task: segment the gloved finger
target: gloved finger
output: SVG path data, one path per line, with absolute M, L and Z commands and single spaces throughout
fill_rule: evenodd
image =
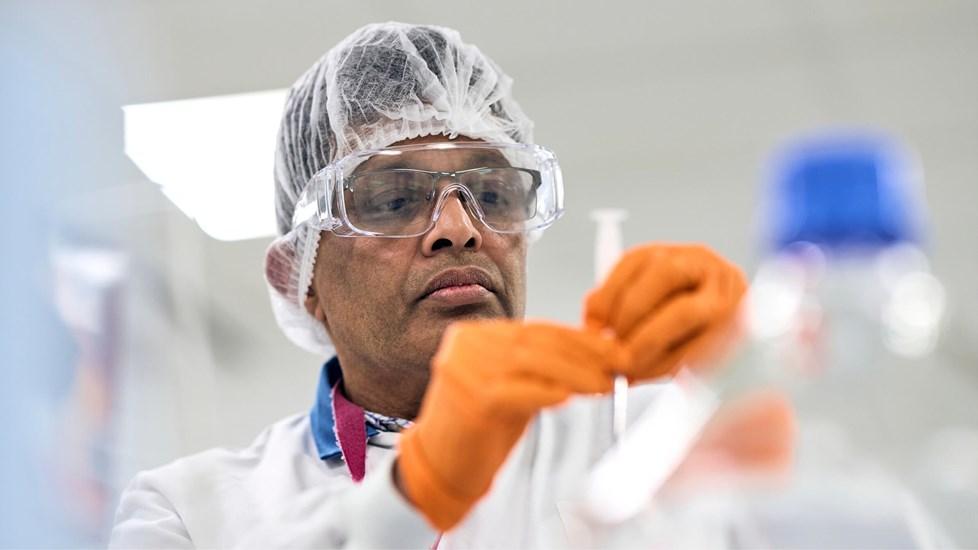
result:
M 447 329 L 435 361 L 435 370 L 438 375 L 450 377 L 461 386 L 498 383 L 505 385 L 512 376 L 532 376 L 563 387 L 572 392 L 591 394 L 609 392 L 620 344 L 590 333 L 550 323 L 523 323 L 508 321 L 456 323 Z M 477 354 L 479 361 L 465 361 L 464 368 L 456 359 L 465 354 Z M 486 370 L 481 375 L 473 376 L 473 369 Z M 470 391 L 479 392 L 485 388 L 471 387 Z
M 702 333 L 685 346 L 686 350 L 683 361 L 698 368 L 702 368 L 721 359 L 736 343 L 740 338 L 741 332 L 739 312 L 747 286 L 742 273 L 736 269 L 724 269 L 718 279 L 718 305 L 716 317 Z
M 432 362 L 436 371 L 441 367 L 456 363 L 458 357 L 465 357 L 464 362 L 471 365 L 486 364 L 503 366 L 511 362 L 513 351 L 518 345 L 518 335 L 523 326 L 522 322 L 500 319 L 481 321 L 461 321 L 452 323 L 444 330 L 438 349 Z M 475 357 L 479 360 L 474 362 Z
M 573 362 L 590 369 L 598 368 L 607 373 L 617 372 L 620 358 L 620 344 L 616 339 L 594 331 L 582 330 L 550 323 L 526 323 L 526 330 L 519 334 L 518 347 L 524 350 L 539 350 L 534 353 L 550 353 L 554 356 Z
M 545 369 L 538 366 L 523 368 L 507 377 L 505 383 L 510 383 L 513 379 L 534 380 L 542 384 L 563 388 L 570 393 L 579 394 L 601 394 L 609 392 L 613 385 L 613 376 L 607 372 L 583 366 L 576 362 L 560 360 L 547 361 Z
M 733 318 L 727 318 L 712 322 L 705 328 L 690 334 L 671 351 L 660 357 L 651 361 L 655 363 L 652 377 L 672 376 L 681 368 L 691 368 L 697 371 L 707 369 L 723 357 L 725 351 L 735 342 L 737 333 Z
M 632 363 L 626 373 L 634 377 L 659 376 L 663 374 L 663 367 L 655 365 L 667 355 L 683 348 L 685 344 L 693 340 L 707 329 L 718 313 L 716 294 L 709 289 L 703 289 L 694 293 L 686 293 L 672 300 L 656 315 L 648 320 L 636 330 L 630 339 L 626 340 L 625 345 L 631 353 Z
M 656 264 L 647 267 L 621 295 L 619 305 L 612 311 L 609 323 L 620 339 L 627 339 L 645 318 L 655 314 L 666 304 L 674 298 L 688 292 L 693 292 L 708 281 L 711 274 L 709 258 L 695 247 L 683 247 L 675 253 L 651 259 Z
M 649 364 L 662 360 L 656 354 L 669 353 L 673 350 L 680 350 L 684 361 L 701 361 L 709 358 L 711 354 L 722 355 L 723 349 L 719 344 L 726 342 L 733 344 L 735 331 L 730 330 L 735 323 L 739 307 L 746 290 L 746 280 L 738 268 L 724 262 L 715 264 L 701 287 L 694 293 L 677 297 L 646 322 L 628 346 L 639 360 L 636 364 L 640 372 L 649 370 Z M 656 376 L 671 373 L 676 365 L 671 360 L 653 369 Z
M 722 358 L 725 346 L 729 346 L 729 336 L 731 332 L 732 319 L 722 319 L 712 323 L 699 334 L 687 341 L 684 345 L 677 349 L 682 355 L 681 359 L 683 364 L 698 371 L 705 369 Z
M 654 313 L 669 298 L 681 292 L 694 289 L 713 274 L 713 267 L 726 265 L 725 261 L 708 248 L 700 245 L 668 246 L 662 245 L 651 245 L 634 250 L 624 259 L 632 262 L 625 265 L 631 270 L 615 271 L 604 285 L 589 297 L 586 310 L 586 325 L 592 328 L 600 328 L 600 321 L 614 330 L 619 338 L 626 338 L 642 318 Z M 635 268 L 635 257 L 641 260 Z
M 671 350 L 657 357 L 648 359 L 644 366 L 637 366 L 635 379 L 646 379 L 672 376 L 681 368 L 689 368 L 699 371 L 706 370 L 724 357 L 725 345 L 729 346 L 730 323 L 711 323 L 705 328 L 690 334 L 684 341 Z
M 655 357 L 643 356 L 633 360 L 631 370 L 626 374 L 630 383 L 668 378 L 676 374 L 685 364 L 686 351 L 685 346 L 671 351 L 667 351 Z
M 507 418 L 520 417 L 530 418 L 542 409 L 560 404 L 573 395 L 565 386 L 530 377 L 519 377 L 509 379 L 505 385 L 495 385 L 487 388 L 485 394 L 486 400 L 494 414 Z
M 623 292 L 620 305 L 613 311 L 609 323 L 623 340 L 628 337 L 642 319 L 654 314 L 671 299 L 684 293 L 694 291 L 709 281 L 714 274 L 714 267 L 718 261 L 718 256 L 707 248 L 699 245 L 669 247 L 664 252 L 662 247 L 658 247 L 659 254 L 652 255 L 646 268 L 632 285 Z
M 599 330 L 608 325 L 611 313 L 617 304 L 619 295 L 641 270 L 649 254 L 648 247 L 642 247 L 625 253 L 605 280 L 601 282 L 599 286 L 590 292 L 585 300 L 585 326 L 592 329 Z
M 449 359 L 465 349 L 479 344 L 481 334 L 491 330 L 497 332 L 501 329 L 487 325 L 481 326 L 473 322 L 462 321 L 449 324 L 443 332 L 435 355 L 432 360 L 432 368 L 436 371 L 444 365 L 452 363 Z
M 594 363 L 603 366 L 614 356 L 617 344 L 613 338 L 609 338 L 598 332 L 585 330 L 546 322 L 540 323 L 530 322 L 525 324 L 526 330 L 520 332 L 517 338 L 517 344 L 520 348 L 528 350 L 535 349 L 556 349 L 561 357 L 584 363 Z M 609 371 L 614 370 L 608 367 Z

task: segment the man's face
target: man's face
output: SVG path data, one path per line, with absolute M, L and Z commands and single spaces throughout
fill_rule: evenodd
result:
M 443 332 L 450 322 L 466 319 L 519 318 L 524 314 L 526 241 L 523 234 L 498 234 L 469 215 L 456 192 L 447 197 L 434 228 L 421 236 L 408 238 L 343 237 L 324 231 L 320 240 L 311 293 L 306 305 L 326 327 L 342 359 L 355 358 L 357 363 L 377 367 L 424 372 L 404 372 L 408 376 L 427 375 L 427 367 L 436 350 Z M 471 168 L 479 164 L 472 150 L 433 150 L 412 156 L 412 161 L 421 164 L 410 168 L 449 172 Z M 396 145 L 448 141 L 443 135 L 402 141 Z M 359 171 L 375 169 L 372 159 L 359 167 Z M 440 180 L 439 189 L 448 182 Z M 432 293 L 433 287 L 445 287 Z

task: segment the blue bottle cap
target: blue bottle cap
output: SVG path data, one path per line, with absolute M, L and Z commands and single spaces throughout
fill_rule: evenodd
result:
M 802 138 L 785 147 L 775 155 L 767 199 L 769 203 L 766 240 L 778 251 L 797 243 L 808 242 L 826 249 L 857 248 L 880 248 L 900 242 L 918 242 L 922 239 L 920 223 L 924 207 L 918 188 L 917 171 L 909 153 L 894 140 L 881 134 L 866 133 L 823 133 Z

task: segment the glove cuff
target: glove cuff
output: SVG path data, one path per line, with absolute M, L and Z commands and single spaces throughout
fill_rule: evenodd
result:
M 410 428 L 400 438 L 397 466 L 400 470 L 400 477 L 406 493 L 411 501 L 425 517 L 432 526 L 443 532 L 448 531 L 460 522 L 474 504 L 477 498 L 460 497 L 447 491 L 435 474 L 430 462 L 426 456 L 416 428 Z

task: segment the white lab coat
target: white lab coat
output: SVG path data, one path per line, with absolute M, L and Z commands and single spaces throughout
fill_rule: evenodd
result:
M 365 480 L 355 485 L 342 459 L 320 460 L 314 441 L 308 413 L 283 419 L 269 427 L 247 448 L 239 450 L 213 449 L 137 475 L 122 495 L 109 548 L 431 548 L 439 536 L 396 490 L 390 476 L 398 433 L 379 433 L 368 440 Z M 499 472 L 489 493 L 456 528 L 442 536 L 437 548 L 533 548 L 566 546 L 566 513 L 560 517 L 581 477 L 610 445 L 610 409 L 608 399 L 580 398 L 559 409 L 545 411 L 533 423 Z

